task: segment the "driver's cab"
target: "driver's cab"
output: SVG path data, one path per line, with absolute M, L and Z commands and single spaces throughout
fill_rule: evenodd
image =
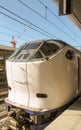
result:
M 19 48 L 13 53 L 9 59 L 10 61 L 21 62 L 28 62 L 42 60 L 47 60 L 49 59 L 59 52 L 59 51 L 63 46 L 63 44 L 62 44 L 57 41 L 51 41 L 53 40 L 49 41 L 50 40 L 46 41 L 41 41 L 29 43 L 26 43 Z

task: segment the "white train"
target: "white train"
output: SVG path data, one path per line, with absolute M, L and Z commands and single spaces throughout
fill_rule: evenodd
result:
M 40 130 L 44 128 L 50 121 L 54 119 L 55 114 L 59 109 L 64 107 L 67 104 L 77 97 L 81 92 L 81 52 L 80 52 L 66 43 L 62 41 L 58 40 L 39 40 L 41 41 L 37 41 L 26 43 L 23 45 L 12 54 L 6 62 L 7 76 L 9 89 L 8 98 L 4 99 L 7 104 L 12 117 L 15 119 L 16 124 L 18 124 L 17 120 L 18 121 L 22 122 L 23 118 L 23 122 L 27 122 L 22 124 L 21 122 L 22 126 L 25 124 L 24 128 L 25 127 L 27 127 L 26 124 L 27 123 L 31 125 L 31 129 L 33 130 L 38 128 Z M 20 127 L 19 124 L 18 127 Z

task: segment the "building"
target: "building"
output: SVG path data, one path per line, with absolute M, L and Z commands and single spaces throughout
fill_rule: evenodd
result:
M 5 64 L 6 60 L 11 54 L 11 53 L 16 49 L 11 47 L 0 45 L 0 92 L 1 92 L 8 89 L 7 81 L 6 77 L 6 73 Z

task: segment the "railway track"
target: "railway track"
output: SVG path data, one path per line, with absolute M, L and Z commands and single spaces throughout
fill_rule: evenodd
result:
M 8 130 L 6 126 L 7 126 L 6 124 L 8 109 L 7 111 L 7 107 L 4 101 L 4 100 L 7 96 L 8 95 L 8 91 L 5 89 L 0 89 L 0 130 Z M 4 127 L 3 128 L 3 126 L 4 126 Z
M 8 117 L 6 117 L 0 120 L 0 130 L 10 130 L 12 129 L 9 129 L 8 124 Z
M 5 118 L 7 116 L 8 110 L 6 105 L 2 99 L 0 102 L 0 122 L 1 120 L 1 119 Z
M 8 93 L 7 91 L 0 91 L 0 119 L 4 117 L 6 115 L 7 111 L 7 107 L 4 101 L 4 98 L 6 98 Z
M 7 124 L 6 124 L 6 121 L 7 121 L 7 115 L 8 115 L 7 107 L 5 103 L 0 104 L 0 130 L 7 130 Z M 4 127 L 3 127 L 4 126 Z M 4 128 L 4 129 L 3 129 Z
M 10 130 L 8 126 L 8 110 L 6 105 L 3 99 L 0 99 L 0 130 Z

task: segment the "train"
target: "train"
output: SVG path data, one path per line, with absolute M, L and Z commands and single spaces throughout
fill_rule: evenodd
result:
M 73 47 L 67 43 L 63 41 L 54 39 L 50 39 L 46 40 L 38 40 L 25 43 L 18 48 L 14 52 L 6 61 L 6 70 L 8 85 L 8 96 L 5 100 L 6 103 L 8 107 L 9 117 L 11 124 L 16 124 L 14 125 L 10 125 L 11 128 L 19 129 L 22 128 L 34 130 L 42 130 L 54 120 L 56 116 L 60 109 L 61 109 L 75 99 L 80 95 L 81 95 L 81 52 Z

